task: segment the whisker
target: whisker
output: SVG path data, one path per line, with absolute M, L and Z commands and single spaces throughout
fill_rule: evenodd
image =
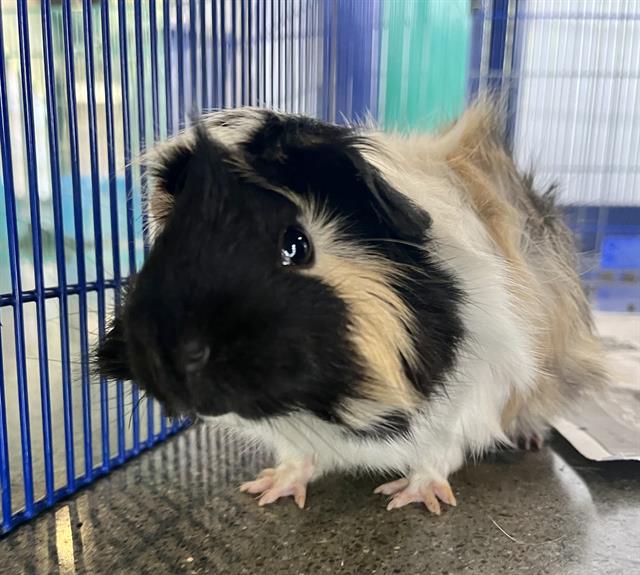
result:
M 140 405 L 143 400 L 147 397 L 145 392 L 142 392 L 139 397 L 136 403 L 132 408 L 129 419 L 129 423 L 128 424 L 131 428 L 134 413 L 136 412 L 140 413 L 139 408 Z
M 309 430 L 316 437 L 326 446 L 338 456 L 338 458 L 348 463 L 344 455 L 337 450 L 332 444 L 307 422 L 301 418 L 296 421 L 301 424 L 304 428 Z
M 59 364 L 66 363 L 61 360 L 56 358 L 54 358 L 48 357 L 47 360 L 48 362 L 59 363 Z M 84 365 L 85 362 L 84 362 L 80 360 L 69 360 L 68 363 L 75 365 Z M 32 361 L 40 361 L 40 357 L 38 356 L 25 356 L 26 359 Z

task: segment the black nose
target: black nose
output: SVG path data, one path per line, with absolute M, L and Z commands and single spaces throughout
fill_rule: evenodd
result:
M 183 354 L 182 356 L 184 369 L 188 373 L 193 373 L 202 369 L 206 364 L 210 355 L 210 347 L 194 339 L 183 344 Z

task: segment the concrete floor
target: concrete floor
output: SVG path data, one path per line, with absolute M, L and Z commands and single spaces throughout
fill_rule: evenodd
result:
M 595 464 L 582 458 L 559 437 L 539 453 L 506 452 L 458 472 L 452 480 L 459 507 L 447 510 L 438 518 L 417 506 L 386 512 L 383 499 L 371 493 L 381 478 L 329 477 L 311 486 L 306 509 L 300 512 L 290 499 L 262 509 L 249 496 L 238 492 L 236 486 L 270 462 L 261 451 L 246 450 L 212 429 L 197 426 L 153 450 L 0 540 L 0 574 L 33 573 L 133 573 L 308 574 L 323 573 L 366 574 L 483 573 L 587 574 L 598 573 L 625 574 L 640 573 L 640 463 Z

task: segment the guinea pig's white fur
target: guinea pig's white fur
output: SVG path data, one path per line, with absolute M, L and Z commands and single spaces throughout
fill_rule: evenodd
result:
M 308 272 L 331 284 L 349 304 L 356 328 L 351 335 L 357 348 L 370 364 L 371 375 L 366 399 L 344 405 L 344 418 L 355 425 L 377 419 L 381 404 L 410 408 L 410 433 L 366 438 L 350 436 L 334 425 L 307 414 L 294 414 L 261 421 L 246 421 L 232 414 L 204 420 L 231 429 L 274 450 L 278 466 L 244 488 L 249 492 L 263 492 L 262 503 L 268 503 L 284 495 L 293 495 L 303 504 L 305 483 L 333 470 L 365 470 L 398 474 L 409 479 L 380 490 L 396 497 L 396 507 L 411 501 L 423 501 L 432 511 L 439 512 L 438 498 L 453 505 L 455 501 L 446 479 L 471 458 L 498 444 L 509 444 L 521 437 L 543 437 L 548 425 L 578 394 L 602 385 L 606 379 L 598 342 L 592 331 L 589 308 L 579 283 L 564 230 L 548 232 L 543 221 L 532 223 L 539 234 L 531 238 L 527 230 L 538 213 L 531 209 L 531 182 L 519 174 L 499 140 L 492 107 L 482 103 L 469 109 L 451 128 L 438 135 L 400 135 L 365 130 L 360 152 L 393 187 L 428 212 L 432 219 L 430 250 L 437 262 L 453 276 L 464 294 L 460 308 L 466 334 L 454 368 L 447 374 L 443 393 L 422 402 L 402 373 L 398 351 L 410 358 L 421 351 L 413 349 L 410 334 L 414 319 L 390 287 L 388 278 L 396 272 L 391 262 L 379 261 L 364 250 L 342 242 L 338 227 L 314 206 L 300 206 L 304 224 L 314 239 L 319 261 Z M 240 142 L 261 123 L 261 111 L 250 109 L 216 113 L 208 119 L 213 136 L 231 147 Z M 374 301 L 361 295 L 372 289 L 381 296 Z M 155 205 L 168 201 L 159 194 Z

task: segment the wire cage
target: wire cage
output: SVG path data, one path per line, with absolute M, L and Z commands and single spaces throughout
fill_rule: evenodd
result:
M 535 167 L 542 183 L 557 180 L 568 220 L 581 239 L 583 274 L 600 308 L 631 309 L 640 305 L 638 288 L 640 224 L 638 75 L 640 71 L 640 7 L 632 0 L 406 0 L 40 0 L 9 0 L 0 4 L 0 171 L 4 201 L 0 203 L 0 534 L 5 532 L 189 424 L 167 419 L 158 404 L 145 397 L 128 381 L 110 385 L 91 374 L 87 360 L 89 348 L 104 332 L 107 315 L 119 305 L 121 289 L 144 261 L 147 245 L 144 169 L 135 160 L 147 147 L 186 128 L 201 113 L 220 108 L 250 105 L 274 108 L 340 122 L 373 120 L 387 130 L 435 129 L 455 118 L 474 95 L 490 90 L 503 98 L 508 108 L 506 132 L 518 163 Z

